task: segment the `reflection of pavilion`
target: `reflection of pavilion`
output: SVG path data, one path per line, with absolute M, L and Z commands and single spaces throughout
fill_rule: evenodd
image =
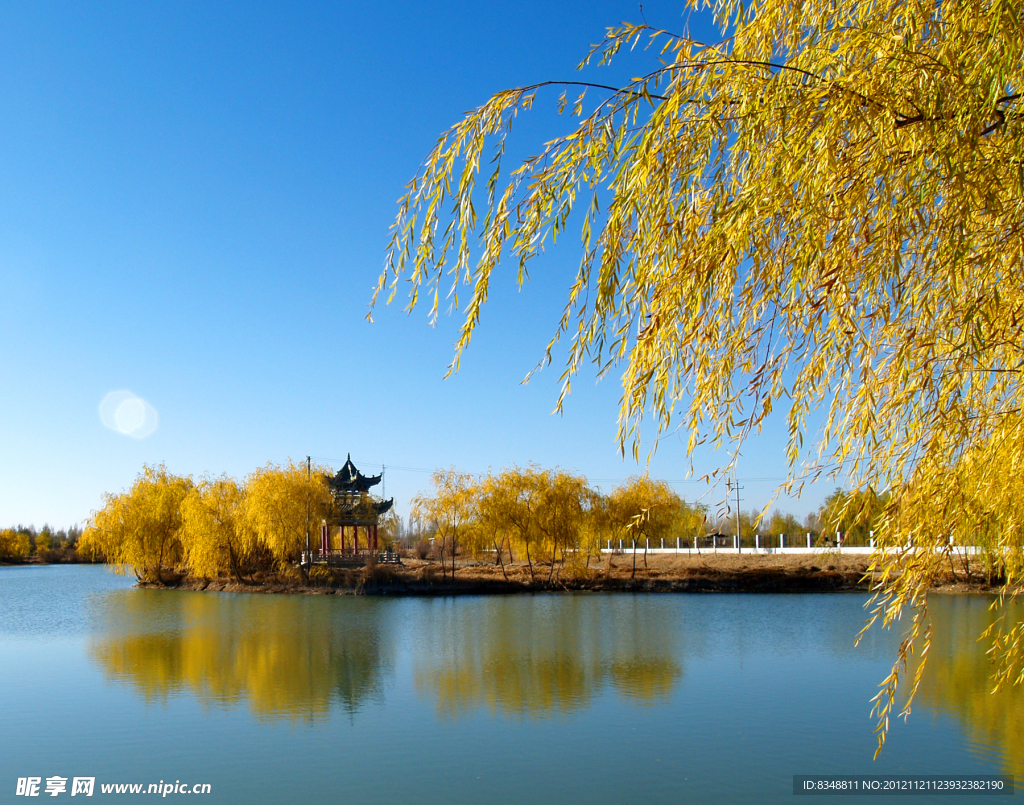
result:
M 393 508 L 393 498 L 386 501 L 373 497 L 368 491 L 380 482 L 383 476 L 364 476 L 356 469 L 349 456 L 344 465 L 335 476 L 325 476 L 334 499 L 330 517 L 322 524 L 320 559 L 326 561 L 378 552 L 378 524 L 380 516 Z M 364 536 L 364 546 L 360 548 L 360 528 Z M 332 546 L 334 533 L 338 534 L 337 547 Z M 352 538 L 351 546 L 346 543 L 349 533 Z

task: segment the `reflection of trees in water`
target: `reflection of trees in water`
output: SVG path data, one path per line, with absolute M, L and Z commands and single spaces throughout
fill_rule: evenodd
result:
M 676 633 L 671 620 L 657 617 L 640 599 L 598 600 L 590 596 L 476 599 L 472 602 L 445 600 L 432 601 L 422 625 L 422 650 L 415 659 L 414 678 L 418 692 L 435 700 L 440 715 L 453 718 L 482 707 L 493 713 L 535 717 L 582 710 L 609 688 L 635 704 L 653 704 L 666 700 L 684 673 L 675 649 Z
M 982 747 L 1001 747 L 1004 772 L 1019 777 L 1024 774 L 1024 698 L 1021 687 L 1009 687 L 991 694 L 993 665 L 985 651 L 986 645 L 977 642 L 977 637 L 998 616 L 988 609 L 991 599 L 974 596 L 931 596 L 928 602 L 934 629 L 933 640 L 917 700 L 954 716 L 971 739 Z M 1008 621 L 1024 618 L 1024 605 L 1005 608 Z
M 258 718 L 323 719 L 335 705 L 352 714 L 370 700 L 382 701 L 384 678 L 392 674 L 392 644 L 387 631 L 389 625 L 382 602 L 318 597 L 243 596 L 196 593 L 129 590 L 108 597 L 99 616 L 101 632 L 93 638 L 89 656 L 110 676 L 132 685 L 149 700 L 159 700 L 180 692 L 192 693 L 205 705 L 232 705 L 245 700 Z

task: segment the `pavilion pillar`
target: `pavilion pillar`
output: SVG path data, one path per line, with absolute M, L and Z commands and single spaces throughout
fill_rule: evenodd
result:
M 339 545 L 342 555 L 344 555 L 345 547 L 345 526 L 340 524 L 339 531 Z
M 358 556 L 359 550 L 359 543 L 358 539 L 359 531 L 359 525 L 354 525 L 354 554 Z
M 372 525 L 373 545 L 373 553 L 378 553 L 378 528 L 376 524 Z
M 321 529 L 321 554 L 326 555 L 329 550 L 329 526 L 326 524 L 322 524 Z

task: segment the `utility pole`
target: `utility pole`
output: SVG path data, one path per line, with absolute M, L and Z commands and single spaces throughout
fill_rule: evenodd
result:
M 735 484 L 736 498 L 736 544 L 737 552 L 741 554 L 741 528 L 740 505 L 740 495 L 739 493 L 741 488 L 738 482 L 738 477 L 733 481 L 727 481 L 727 488 L 731 488 Z
M 307 566 L 311 569 L 311 550 L 310 539 L 309 516 L 309 485 L 308 483 L 311 479 L 311 457 L 307 455 L 307 478 L 306 501 L 306 558 Z

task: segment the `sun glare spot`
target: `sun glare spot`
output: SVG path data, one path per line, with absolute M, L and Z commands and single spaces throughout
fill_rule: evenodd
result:
M 125 435 L 140 439 L 149 436 L 156 430 L 158 422 L 157 412 L 148 402 L 126 390 L 117 390 L 107 394 L 99 406 L 99 414 L 104 425 L 108 428 Z

